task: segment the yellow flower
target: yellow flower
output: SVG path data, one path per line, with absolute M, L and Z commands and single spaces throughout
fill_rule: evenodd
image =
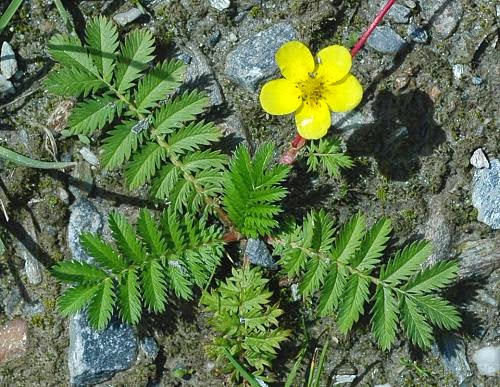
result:
M 284 78 L 269 81 L 263 87 L 260 94 L 260 102 L 263 108 L 267 113 L 275 115 L 283 115 L 295 112 L 295 119 L 299 135 L 306 139 L 317 139 L 323 137 L 331 126 L 331 112 L 345 112 L 353 109 L 361 102 L 363 91 L 362 87 L 356 78 L 350 73 L 352 59 L 348 50 L 344 46 L 332 45 L 319 51 L 315 61 L 309 49 L 302 43 L 298 41 L 291 41 L 282 45 L 276 54 L 276 61 Z

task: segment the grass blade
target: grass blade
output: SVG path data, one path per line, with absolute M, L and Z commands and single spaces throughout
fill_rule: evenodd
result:
M 60 169 L 75 166 L 77 162 L 50 162 L 35 160 L 10 150 L 4 147 L 0 146 L 0 158 L 3 158 L 18 165 L 28 167 L 40 169 Z
M 0 33 L 2 33 L 20 6 L 22 4 L 23 0 L 12 0 L 11 2 L 3 14 L 1 15 L 0 20 Z
M 261 387 L 261 384 L 242 366 L 231 354 L 227 348 L 223 348 L 224 354 L 231 363 L 237 370 L 248 383 L 253 387 Z

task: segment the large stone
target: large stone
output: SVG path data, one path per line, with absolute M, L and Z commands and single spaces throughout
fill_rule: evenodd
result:
M 108 379 L 118 372 L 129 368 L 135 363 L 137 356 L 138 340 L 135 332 L 130 326 L 120 323 L 115 317 L 105 330 L 96 331 L 91 328 L 85 311 L 70 317 L 69 334 L 70 340 L 68 365 L 72 385 L 80 386 L 94 384 Z M 68 229 L 68 242 L 74 259 L 86 262 L 91 262 L 92 258 L 86 254 L 80 243 L 79 237 L 82 232 L 87 231 L 102 234 L 104 226 L 103 217 L 93 203 L 80 197 L 72 207 Z
M 26 232 L 25 236 L 20 240 L 15 242 L 16 254 L 22 258 L 25 262 L 25 271 L 29 283 L 36 285 L 40 284 L 43 279 L 43 267 L 41 264 L 33 254 L 34 253 L 38 254 L 37 236 L 33 222 L 30 217 L 23 222 L 23 228 Z
M 487 224 L 494 229 L 500 229 L 500 160 L 496 159 L 490 161 L 490 168 L 476 169 L 474 173 L 472 192 L 472 203 L 478 211 L 478 220 Z
M 0 100 L 1 98 L 5 98 L 11 94 L 15 94 L 15 89 L 11 81 L 7 80 L 1 73 L 0 76 Z
M 89 325 L 86 313 L 78 313 L 71 318 L 69 327 L 70 341 L 68 361 L 71 383 L 77 386 L 83 386 L 97 383 L 109 379 L 117 372 L 130 368 L 135 362 L 137 357 L 138 341 L 134 330 L 129 326 L 125 325 L 114 319 L 107 328 L 101 331 L 95 331 Z
M 270 78 L 277 72 L 278 68 L 275 61 L 275 53 L 285 42 L 297 39 L 298 34 L 293 26 L 286 22 L 282 22 L 258 33 L 240 44 L 226 57 L 225 74 L 239 85 L 252 92 L 256 91 L 261 82 Z
M 448 259 L 450 256 L 450 251 L 452 239 L 454 232 L 452 225 L 447 216 L 445 199 L 441 198 L 438 194 L 430 198 L 428 206 L 430 215 L 424 229 L 424 237 L 432 242 L 433 248 L 432 255 L 425 261 L 429 265 L 434 264 L 444 259 Z
M 458 254 L 456 258 L 460 264 L 460 269 L 458 274 L 460 279 L 481 278 L 489 275 L 496 269 L 500 267 L 500 235 L 499 237 L 465 242 L 458 246 Z
M 376 27 L 372 34 L 367 41 L 368 46 L 379 52 L 383 54 L 396 54 L 403 49 L 406 45 L 405 40 L 394 31 L 394 30 L 387 26 L 380 26 Z
M 26 321 L 19 319 L 15 319 L 0 328 L 0 363 L 22 356 L 26 352 L 27 340 L 27 330 Z
M 122 26 L 124 26 L 136 20 L 142 16 L 143 12 L 137 8 L 132 8 L 127 11 L 119 13 L 113 16 L 113 20 L 117 23 Z
M 210 5 L 214 8 L 220 11 L 227 9 L 230 5 L 230 0 L 210 0 Z
M 463 8 L 462 1 L 438 0 L 420 0 L 420 5 L 422 10 L 422 14 L 438 37 L 442 39 L 446 39 L 454 33 L 463 14 Z

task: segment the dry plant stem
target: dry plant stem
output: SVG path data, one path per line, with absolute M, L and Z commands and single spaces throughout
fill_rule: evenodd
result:
M 384 7 L 381 9 L 371 24 L 368 28 L 359 39 L 351 50 L 351 55 L 354 59 L 355 56 L 364 45 L 369 37 L 380 22 L 394 4 L 396 0 L 388 0 Z M 289 165 L 293 164 L 301 148 L 306 144 L 306 140 L 297 134 L 286 153 L 283 154 L 280 159 L 280 163 Z

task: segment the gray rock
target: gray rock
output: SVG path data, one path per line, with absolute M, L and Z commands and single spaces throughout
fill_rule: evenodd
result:
M 199 89 L 203 89 L 208 93 L 212 106 L 218 106 L 224 103 L 224 97 L 220 86 L 216 79 L 213 71 L 206 56 L 195 46 L 192 44 L 181 49 L 190 57 L 189 61 L 189 65 L 186 72 L 185 79 L 188 84 Z
M 387 15 L 387 18 L 395 23 L 404 24 L 408 23 L 411 14 L 411 10 L 407 7 L 403 5 L 395 3 L 389 11 Z
M 215 47 L 220 40 L 221 38 L 221 33 L 219 29 L 218 29 L 212 33 L 208 38 L 208 43 L 211 47 Z
M 20 314 L 24 301 L 20 290 L 18 286 L 13 286 L 12 288 L 2 300 L 3 310 L 7 316 L 7 317 L 11 318 L 16 315 Z
M 143 12 L 137 8 L 132 8 L 127 11 L 115 14 L 112 19 L 118 24 L 122 26 L 124 26 L 136 20 L 143 15 Z
M 15 93 L 15 89 L 11 81 L 7 80 L 1 73 L 0 76 L 0 98 L 5 98 L 10 95 Z
M 114 317 L 108 327 L 101 331 L 95 331 L 91 328 L 85 311 L 70 317 L 69 331 L 70 345 L 69 344 L 68 364 L 71 382 L 74 386 L 83 386 L 100 382 L 108 379 L 118 372 L 130 368 L 135 362 L 137 357 L 138 341 L 135 331 L 131 327 L 121 323 Z M 86 262 L 91 262 L 92 258 L 85 253 L 80 244 L 79 236 L 84 230 L 96 233 L 103 233 L 103 216 L 90 201 L 80 198 L 71 208 L 71 213 L 68 228 L 68 243 L 74 259 Z
M 81 198 L 74 203 L 70 208 L 71 212 L 68 227 L 68 244 L 71 251 L 73 259 L 86 262 L 91 261 L 91 257 L 87 255 L 81 246 L 79 237 L 82 232 L 86 231 L 94 233 L 101 233 L 104 226 L 103 218 L 101 214 L 89 200 Z
M 482 84 L 483 83 L 483 79 L 481 77 L 477 76 L 473 76 L 471 80 L 474 85 L 478 86 Z
M 367 41 L 368 46 L 381 53 L 386 54 L 396 54 L 403 49 L 406 45 L 405 40 L 400 36 L 391 28 L 387 26 L 380 26 L 374 29 L 372 34 Z
M 437 344 L 433 344 L 432 351 L 435 355 L 439 356 L 445 368 L 455 375 L 460 386 L 466 384 L 472 375 L 470 367 L 467 361 L 464 345 L 461 339 L 456 336 L 448 334 L 443 334 L 437 340 Z
M 490 168 L 478 169 L 474 170 L 474 175 L 472 193 L 472 203 L 478 211 L 478 220 L 487 224 L 494 229 L 500 229 L 500 160 L 495 159 L 490 161 Z
M 79 150 L 79 153 L 82 155 L 83 159 L 93 166 L 95 166 L 99 165 L 99 160 L 97 156 L 87 147 L 84 147 Z
M 210 5 L 214 8 L 220 11 L 227 9 L 230 5 L 230 0 L 210 0 Z
M 478 368 L 480 374 L 488 376 L 495 376 L 500 370 L 500 346 L 488 346 L 480 349 L 473 354 L 472 358 L 474 362 Z
M 87 163 L 80 162 L 74 167 L 71 172 L 71 177 L 68 189 L 77 199 L 81 197 L 84 198 L 88 196 L 92 189 L 94 185 L 94 179 L 92 173 L 91 166 Z M 67 161 L 71 161 L 71 157 L 65 158 L 63 154 L 60 160 Z
M 152 337 L 146 337 L 141 341 L 140 346 L 141 349 L 144 353 L 149 359 L 154 360 L 157 356 L 159 352 L 159 348 L 154 338 Z
M 245 257 L 247 257 L 251 263 L 257 265 L 268 268 L 277 268 L 277 264 L 272 257 L 265 243 L 261 240 L 257 239 L 249 238 L 245 250 Z
M 454 33 L 463 14 L 463 8 L 462 1 L 438 0 L 420 0 L 420 4 L 423 16 L 430 24 L 437 37 L 444 39 L 448 38 Z
M 461 64 L 454 64 L 452 67 L 453 76 L 456 81 L 460 81 L 464 76 L 469 74 L 471 69 L 469 65 Z
M 17 71 L 18 67 L 14 51 L 8 42 L 4 41 L 1 48 L 0 61 L 0 69 L 2 74 L 7 80 L 13 77 Z
M 269 28 L 240 43 L 233 51 L 229 53 L 226 59 L 225 71 L 226 75 L 242 87 L 252 92 L 256 91 L 260 83 L 274 75 L 278 69 L 274 56 L 279 47 L 288 41 L 297 39 L 298 34 L 291 24 L 285 22 L 276 24 Z
M 415 43 L 424 44 L 428 42 L 429 38 L 427 31 L 423 28 L 422 27 L 410 26 L 408 30 L 408 36 L 411 40 L 415 42 Z
M 15 243 L 16 253 L 19 256 L 25 261 L 25 270 L 28 281 L 31 284 L 37 285 L 41 283 L 43 279 L 43 266 L 31 252 L 37 252 L 37 237 L 34 225 L 30 217 L 24 222 L 23 227 L 27 234 L 25 238 Z
M 464 242 L 458 246 L 458 253 L 456 257 L 460 264 L 460 269 L 458 275 L 461 280 L 477 277 L 483 277 L 487 276 L 496 269 L 500 267 L 500 236 L 494 238 L 477 240 Z
M 431 197 L 428 204 L 429 212 L 429 218 L 423 231 L 425 239 L 432 241 L 433 250 L 431 256 L 426 261 L 426 265 L 432 265 L 444 259 L 449 259 L 452 241 L 452 237 L 454 234 L 454 229 L 447 216 L 445 199 L 443 199 L 439 194 Z
M 86 386 L 95 384 L 111 378 L 115 373 L 130 368 L 136 361 L 138 345 L 136 334 L 130 326 L 125 325 L 114 319 L 107 328 L 101 331 L 95 331 L 90 326 L 85 312 L 76 314 L 70 319 L 69 332 L 70 343 L 69 347 L 68 362 L 70 377 L 70 381 L 73 386 Z

